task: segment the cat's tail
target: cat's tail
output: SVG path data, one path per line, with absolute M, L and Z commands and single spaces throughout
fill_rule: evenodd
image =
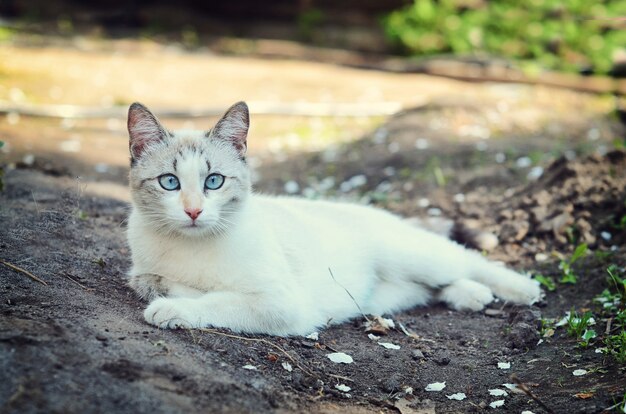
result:
M 412 217 L 405 220 L 412 225 L 417 227 L 443 236 L 457 242 L 462 245 L 481 251 L 492 251 L 499 243 L 497 236 L 489 232 L 480 229 L 480 224 L 474 220 L 453 220 L 441 217 Z

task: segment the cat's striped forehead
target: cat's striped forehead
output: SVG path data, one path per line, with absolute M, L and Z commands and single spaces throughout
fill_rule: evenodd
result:
M 247 174 L 247 166 L 244 159 L 229 142 L 222 141 L 211 136 L 210 131 L 186 130 L 167 131 L 167 136 L 159 145 L 155 145 L 146 151 L 145 156 L 131 170 L 131 175 L 141 176 L 145 178 L 153 177 L 168 173 L 176 173 L 182 171 L 193 171 L 200 174 L 218 171 L 222 174 L 234 177 Z

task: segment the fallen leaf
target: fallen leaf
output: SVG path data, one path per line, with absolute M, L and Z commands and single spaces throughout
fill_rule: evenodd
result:
M 337 363 L 344 363 L 349 364 L 353 362 L 353 358 L 349 355 L 346 354 L 342 352 L 337 352 L 339 353 L 335 353 L 327 354 L 327 356 L 332 362 Z
M 504 405 L 505 401 L 506 400 L 497 400 L 492 402 L 488 405 L 492 408 L 496 408 L 501 407 Z
M 595 393 L 591 392 L 582 392 L 574 395 L 576 397 L 580 399 L 588 399 L 593 397 Z
M 443 382 L 437 382 L 429 384 L 426 386 L 425 391 L 434 392 L 438 392 L 443 390 L 446 386 L 445 381 Z
M 275 354 L 270 353 L 269 355 L 268 353 L 267 359 L 271 362 L 275 362 L 280 358 Z
M 460 401 L 464 400 L 466 398 L 466 394 L 464 393 L 454 393 L 456 394 L 448 395 L 447 394 L 447 398 L 451 400 L 455 400 Z
M 392 319 L 385 318 L 377 316 L 372 319 L 367 321 L 365 324 L 365 333 L 372 333 L 378 335 L 386 335 L 390 329 L 395 328 L 395 324 Z
M 383 342 L 379 342 L 377 343 L 387 349 L 392 349 L 397 350 L 401 348 L 400 346 L 392 343 Z

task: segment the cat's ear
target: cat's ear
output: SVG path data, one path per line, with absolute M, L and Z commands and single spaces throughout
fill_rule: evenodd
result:
M 238 102 L 231 106 L 224 115 L 218 122 L 211 132 L 210 137 L 227 141 L 231 143 L 242 157 L 245 153 L 247 148 L 247 137 L 249 126 L 249 111 L 246 102 Z
M 167 135 L 167 133 L 158 120 L 145 106 L 139 103 L 134 103 L 129 107 L 128 118 L 129 146 L 131 157 L 131 163 L 140 158 L 147 148 L 151 145 L 162 141 Z

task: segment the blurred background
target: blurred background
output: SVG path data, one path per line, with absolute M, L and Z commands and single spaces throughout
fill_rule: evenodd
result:
M 534 0 L 529 2 L 466 0 L 368 0 L 364 1 L 284 0 L 264 2 L 136 1 L 4 0 L 0 4 L 0 133 L 5 169 L 26 168 L 106 184 L 108 193 L 124 199 L 128 162 L 125 118 L 128 105 L 137 100 L 151 108 L 171 128 L 209 129 L 228 106 L 239 100 L 247 100 L 253 113 L 249 144 L 252 165 L 258 168 L 257 186 L 263 190 L 317 197 L 335 196 L 378 203 L 403 212 L 458 202 L 468 188 L 485 184 L 506 189 L 513 182 L 537 179 L 549 161 L 564 155 L 571 159 L 586 153 L 603 153 L 625 144 L 623 132 L 626 55 L 626 1 Z

